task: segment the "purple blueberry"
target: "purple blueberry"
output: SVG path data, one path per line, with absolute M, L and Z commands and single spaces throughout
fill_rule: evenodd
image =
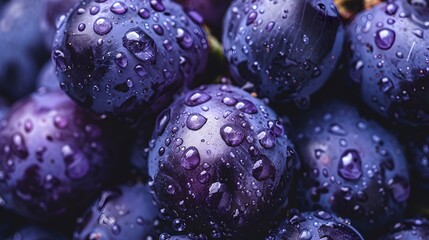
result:
M 122 185 L 122 186 L 103 191 L 97 202 L 91 208 L 82 218 L 78 219 L 78 227 L 74 234 L 74 239 L 103 240 L 113 239 L 118 240 L 147 239 L 157 239 L 154 236 L 154 227 L 159 223 L 157 219 L 158 215 L 158 209 L 154 204 L 152 198 L 152 194 L 148 191 L 148 187 L 140 183 L 130 185 Z
M 292 174 L 296 163 L 295 152 L 282 123 L 274 112 L 262 101 L 253 97 L 239 88 L 227 85 L 208 85 L 189 92 L 178 99 L 158 116 L 149 153 L 149 174 L 153 181 L 154 192 L 162 209 L 173 221 L 173 228 L 177 231 L 188 231 L 207 234 L 213 238 L 238 238 L 250 236 L 264 227 L 264 222 L 269 220 L 287 203 Z
M 347 29 L 347 48 L 349 56 L 349 72 L 353 80 L 359 84 L 361 96 L 365 103 L 378 113 L 393 120 L 410 125 L 424 125 L 429 126 L 429 84 L 427 80 L 429 76 L 429 69 L 427 65 L 428 45 L 427 36 L 429 32 L 426 27 L 429 20 L 429 9 L 426 5 L 428 1 L 409 1 L 389 0 L 357 15 Z
M 305 240 L 363 240 L 364 239 L 359 232 L 350 225 L 350 221 L 345 220 L 334 215 L 328 212 L 323 211 L 305 212 L 301 213 L 295 209 L 293 209 L 288 212 L 287 218 L 283 221 L 280 224 L 276 229 L 272 230 L 265 240 L 283 240 L 281 239 Z
M 395 136 L 390 133 L 375 122 L 364 118 L 353 106 L 337 101 L 332 101 L 313 106 L 310 110 L 293 121 L 296 132 L 294 136 L 297 152 L 301 160 L 302 167 L 300 176 L 298 178 L 297 193 L 299 206 L 303 209 L 309 210 L 322 209 L 332 212 L 342 217 L 351 219 L 354 226 L 364 234 L 369 235 L 398 219 L 403 215 L 410 192 L 409 175 L 404 151 Z
M 384 235 L 380 240 L 406 240 L 410 239 L 415 240 L 424 240 L 428 238 L 429 234 L 429 220 L 422 218 L 415 218 L 413 219 L 408 219 L 402 220 L 394 225 L 388 234 Z
M 60 25 L 53 48 L 52 57 L 56 64 L 56 69 L 60 76 L 61 88 L 73 99 L 78 103 L 95 112 L 114 116 L 126 120 L 134 121 L 142 116 L 147 117 L 165 108 L 170 102 L 174 93 L 186 86 L 191 84 L 195 75 L 205 67 L 208 50 L 207 40 L 204 31 L 185 13 L 180 5 L 171 1 L 154 0 L 148 1 L 135 1 L 127 0 L 119 1 L 109 0 L 103 1 L 91 0 L 80 3 Z
M 52 92 L 38 92 L 14 104 L 9 112 L 0 123 L 0 192 L 2 205 L 22 215 L 39 221 L 75 215 L 90 203 L 100 190 L 110 181 L 113 173 L 119 173 L 119 168 L 114 168 L 116 165 L 118 146 L 113 139 L 117 139 L 117 135 L 113 138 L 113 127 L 102 119 L 80 108 L 61 91 Z
M 0 94 L 10 100 L 16 100 L 31 93 L 35 88 L 35 78 L 44 62 L 49 58 L 49 53 L 43 46 L 43 36 L 39 29 L 38 23 L 41 12 L 41 0 L 12 0 L 4 4 L 0 11 Z
M 223 24 L 223 39 L 224 51 L 229 64 L 232 75 L 238 84 L 243 85 L 249 82 L 255 85 L 254 89 L 260 96 L 269 98 L 273 102 L 299 101 L 307 98 L 321 87 L 335 70 L 335 66 L 342 50 L 344 35 L 342 24 L 336 8 L 331 0 L 284 0 L 268 1 L 234 0 L 228 9 Z

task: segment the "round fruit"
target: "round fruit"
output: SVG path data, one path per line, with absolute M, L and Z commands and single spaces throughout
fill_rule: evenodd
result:
M 234 79 L 241 85 L 249 82 L 255 85 L 255 90 L 260 96 L 269 98 L 273 102 L 299 101 L 307 98 L 321 87 L 335 70 L 335 66 L 342 50 L 344 35 L 342 24 L 338 12 L 331 0 L 284 0 L 268 1 L 234 0 L 228 9 L 223 24 L 223 42 L 225 54 L 230 65 L 230 69 Z
M 152 196 L 145 185 L 139 183 L 130 186 L 126 185 L 103 191 L 99 199 L 84 216 L 83 218 L 78 219 L 78 225 L 77 230 L 74 234 L 74 239 L 110 239 L 121 240 L 144 239 L 157 239 L 153 235 L 154 233 L 153 228 L 157 224 L 158 210 L 152 200 Z
M 118 168 L 114 168 L 117 158 L 117 144 L 112 139 L 113 134 L 112 127 L 101 119 L 85 111 L 78 106 L 61 91 L 36 93 L 14 104 L 0 124 L 0 192 L 2 205 L 28 217 L 41 221 L 47 219 L 75 215 L 90 203 L 97 194 L 111 178 L 111 173 L 118 172 Z
M 165 108 L 172 99 L 173 94 L 185 86 L 191 84 L 195 75 L 204 68 L 207 57 L 208 47 L 204 31 L 183 10 L 178 4 L 171 1 L 154 0 L 148 1 L 137 1 L 91 0 L 81 2 L 60 25 L 53 48 L 52 57 L 56 64 L 56 68 L 60 76 L 61 88 L 73 99 L 81 105 L 97 113 L 111 115 L 127 120 L 134 121 L 143 116 L 147 116 L 156 113 Z
M 429 126 L 429 84 L 427 80 L 429 76 L 429 70 L 427 62 L 429 52 L 427 48 L 429 31 L 426 24 L 429 20 L 429 9 L 426 5 L 427 1 L 418 1 L 414 0 L 402 1 L 390 0 L 357 15 L 352 23 L 348 26 L 347 31 L 348 36 L 349 72 L 355 82 L 360 85 L 361 96 L 365 103 L 378 113 L 393 120 L 410 125 L 424 125 Z
M 301 213 L 295 209 L 289 211 L 289 215 L 276 229 L 271 231 L 269 235 L 264 239 L 267 240 L 294 239 L 310 240 L 334 240 L 338 239 L 349 240 L 363 240 L 364 238 L 351 226 L 349 221 L 344 220 L 336 216 L 324 211 L 306 212 Z
M 429 235 L 429 221 L 425 219 L 419 218 L 413 219 L 407 219 L 403 220 L 396 224 L 394 226 L 389 233 L 379 240 L 404 240 L 408 239 L 419 240 L 426 240 Z
M 263 222 L 269 220 L 286 204 L 293 171 L 296 163 L 295 153 L 282 123 L 277 116 L 266 104 L 240 89 L 226 85 L 210 85 L 201 87 L 179 98 L 158 116 L 149 153 L 149 174 L 153 181 L 153 187 L 157 198 L 164 211 L 177 221 L 176 231 L 185 230 L 209 235 L 213 238 L 233 239 L 249 236 L 262 229 Z
M 394 136 L 373 121 L 365 119 L 355 108 L 345 103 L 334 101 L 313 106 L 310 110 L 293 121 L 296 132 L 294 136 L 297 151 L 301 160 L 302 168 L 297 187 L 300 208 L 309 210 L 324 209 L 351 220 L 354 226 L 362 233 L 368 235 L 380 230 L 384 226 L 400 218 L 404 212 L 410 192 L 409 175 L 404 151 Z

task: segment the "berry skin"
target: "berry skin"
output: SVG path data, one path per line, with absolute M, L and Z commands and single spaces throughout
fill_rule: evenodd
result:
M 129 0 L 117 1 L 110 0 L 102 1 L 92 0 L 83 2 L 76 6 L 63 23 L 57 33 L 52 53 L 60 77 L 61 87 L 67 94 L 79 104 L 97 113 L 110 115 L 133 122 L 142 116 L 149 116 L 165 108 L 170 102 L 174 93 L 183 87 L 191 84 L 195 75 L 205 67 L 208 49 L 204 31 L 184 12 L 181 6 L 171 1 L 154 0 L 150 1 L 133 1 Z
M 429 76 L 429 72 L 427 68 L 427 49 L 429 32 L 424 24 L 428 21 L 429 8 L 411 4 L 423 1 L 399 1 L 389 0 L 357 15 L 354 20 L 347 28 L 347 49 L 349 56 L 349 73 L 354 81 L 358 83 L 360 87 L 361 96 L 365 103 L 378 113 L 393 120 L 406 124 L 418 126 L 422 125 L 429 126 L 429 84 L 427 80 Z
M 267 97 L 273 102 L 299 101 L 307 98 L 321 87 L 335 70 L 335 66 L 342 50 L 344 32 L 338 12 L 330 0 L 317 1 L 313 0 L 290 0 L 266 1 L 234 0 L 228 9 L 223 24 L 223 42 L 225 55 L 230 65 L 230 69 L 234 79 L 238 84 L 243 85 L 248 81 L 255 85 L 255 91 L 262 97 Z
M 14 104 L 0 125 L 0 194 L 5 203 L 5 207 L 25 216 L 39 221 L 76 215 L 91 202 L 97 194 L 111 179 L 111 174 L 119 171 L 116 163 L 118 145 L 114 142 L 112 126 L 99 118 L 85 111 L 78 106 L 61 91 L 36 93 Z
M 49 58 L 49 53 L 43 46 L 43 36 L 39 30 L 39 19 L 41 12 L 41 0 L 10 0 L 1 7 L 0 14 L 0 95 L 12 101 L 16 100 L 31 93 L 35 88 L 35 77 L 45 61 Z
M 74 239 L 111 239 L 120 240 L 147 239 L 151 238 L 156 239 L 152 234 L 154 234 L 153 230 L 158 216 L 158 208 L 153 204 L 152 196 L 145 185 L 139 183 L 132 185 L 124 185 L 104 191 L 101 195 L 98 200 L 84 216 L 83 218 L 78 219 L 78 227 L 74 234 Z
M 349 222 L 342 219 L 328 212 L 323 211 L 307 212 L 301 213 L 295 209 L 291 209 L 288 217 L 274 230 L 272 230 L 265 240 L 297 239 L 326 240 L 336 239 L 347 240 L 363 240 L 364 238 L 351 226 Z
M 310 210 L 323 209 L 334 213 L 341 217 L 349 218 L 355 227 L 363 234 L 368 235 L 400 218 L 404 212 L 410 192 L 409 175 L 404 151 L 394 136 L 373 121 L 365 119 L 355 108 L 350 105 L 336 101 L 332 101 L 315 106 L 292 122 L 295 126 L 294 142 L 302 164 L 301 174 L 298 178 L 297 193 L 300 208 Z
M 390 232 L 378 240 L 405 240 L 409 239 L 416 240 L 426 240 L 429 235 L 429 220 L 422 218 L 416 218 L 412 219 L 408 219 L 402 220 L 394 225 Z
M 257 225 L 272 218 L 276 211 L 286 204 L 293 171 L 297 160 L 288 136 L 276 114 L 260 100 L 238 88 L 226 85 L 207 85 L 194 90 L 179 98 L 158 116 L 149 153 L 149 174 L 153 181 L 154 191 L 160 205 L 170 216 L 186 223 L 186 231 L 206 234 L 214 238 L 235 239 L 250 235 L 262 229 Z

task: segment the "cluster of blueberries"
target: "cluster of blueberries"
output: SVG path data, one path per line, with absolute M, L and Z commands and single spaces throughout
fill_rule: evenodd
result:
M 357 1 L 304 0 L 2 0 L 0 8 L 0 238 L 11 240 L 125 240 L 290 239 L 297 240 L 428 239 L 429 229 L 429 158 L 429 0 L 385 0 L 370 8 L 357 11 L 353 17 L 345 19 L 337 9 Z

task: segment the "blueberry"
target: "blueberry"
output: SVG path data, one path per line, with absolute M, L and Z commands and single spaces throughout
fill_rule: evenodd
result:
M 78 3 L 81 1 L 77 0 L 41 0 L 42 10 L 40 20 L 40 27 L 41 31 L 44 35 L 44 40 L 47 47 L 51 48 L 54 37 L 56 30 L 56 25 L 62 21 L 66 16 L 67 12 Z
M 34 225 L 28 225 L 19 229 L 11 236 L 7 238 L 4 239 L 9 240 L 64 240 L 68 239 L 67 237 L 60 233 L 58 233 L 52 230 L 46 229 L 42 227 Z
M 55 66 L 51 61 L 47 61 L 49 62 L 46 62 L 42 69 L 41 69 L 38 77 L 36 83 L 36 89 L 42 88 L 47 89 L 52 91 L 56 90 L 60 90 L 60 84 L 59 86 L 58 76 L 56 75 Z
M 41 7 L 40 0 L 29 1 L 27 0 L 13 0 L 5 4 L 0 12 L 0 94 L 10 100 L 16 100 L 30 93 L 34 90 L 36 82 L 35 82 L 39 69 L 49 57 L 49 53 L 43 46 L 43 36 L 39 30 L 38 22 L 41 12 Z
M 25 216 L 39 221 L 75 215 L 90 203 L 100 190 L 110 181 L 113 173 L 120 174 L 117 166 L 118 144 L 112 139 L 118 139 L 113 130 L 112 125 L 104 120 L 85 111 L 78 106 L 61 91 L 35 93 L 14 104 L 9 112 L 0 123 L 0 193 L 2 202 L 5 207 Z
M 188 231 L 206 234 L 214 238 L 240 238 L 262 230 L 264 221 L 274 216 L 276 211 L 286 205 L 293 171 L 297 159 L 292 145 L 282 123 L 274 112 L 265 104 L 239 88 L 227 85 L 207 85 L 194 90 L 179 98 L 159 115 L 155 124 L 154 137 L 150 144 L 149 159 L 149 174 L 153 181 L 154 192 L 162 209 L 173 221 L 173 228 L 177 231 Z
M 195 75 L 204 68 L 207 56 L 208 46 L 204 31 L 184 12 L 180 5 L 171 1 L 156 0 L 135 2 L 130 0 L 116 1 L 111 0 L 101 1 L 92 1 L 81 2 L 60 25 L 53 48 L 52 57 L 56 64 L 56 68 L 60 76 L 61 88 L 73 99 L 78 103 L 95 112 L 114 116 L 126 120 L 134 121 L 142 116 L 149 116 L 165 108 L 172 99 L 173 94 L 185 86 L 191 84 Z
M 375 111 L 384 116 L 401 123 L 412 125 L 429 125 L 429 85 L 426 81 L 429 76 L 427 65 L 427 43 L 426 36 L 429 32 L 426 24 L 429 19 L 429 10 L 426 6 L 427 1 L 416 1 L 412 0 L 404 1 L 389 0 L 357 15 L 354 20 L 347 28 L 347 48 L 349 56 L 349 72 L 353 80 L 359 84 L 361 96 L 365 103 Z
M 226 57 L 229 62 L 233 78 L 241 85 L 249 82 L 255 85 L 255 90 L 260 96 L 269 98 L 273 102 L 297 101 L 307 98 L 324 84 L 334 70 L 342 49 L 344 32 L 339 15 L 331 0 L 289 0 L 267 1 L 234 0 L 228 9 L 223 24 L 223 44 Z
M 429 236 L 429 220 L 422 218 L 414 218 L 412 219 L 406 219 L 402 220 L 394 225 L 388 234 L 379 239 L 382 240 L 407 240 L 405 239 L 422 240 L 427 239 L 427 236 Z
M 328 210 L 342 217 L 351 219 L 354 226 L 364 234 L 369 235 L 382 227 L 398 219 L 403 215 L 410 192 L 409 175 L 404 151 L 395 136 L 387 131 L 374 121 L 365 119 L 353 106 L 337 101 L 329 101 L 312 107 L 308 112 L 293 120 L 296 132 L 294 136 L 297 151 L 302 163 L 301 175 L 298 179 L 297 194 L 300 207 L 310 210 L 319 209 Z
M 140 183 L 131 185 L 124 185 L 103 191 L 97 202 L 91 208 L 82 218 L 78 219 L 78 227 L 74 234 L 74 239 L 101 239 L 105 240 L 110 239 L 121 240 L 144 239 L 154 238 L 154 227 L 157 223 L 158 211 L 152 200 L 152 196 L 148 189 L 148 187 Z
M 362 240 L 364 239 L 357 230 L 350 225 L 350 222 L 340 218 L 328 212 L 323 211 L 305 212 L 300 212 L 295 209 L 293 209 L 288 212 L 287 218 L 281 222 L 279 226 L 275 229 L 270 231 L 270 234 L 264 239 L 267 240 L 294 239 L 307 240 L 332 240 L 336 239 L 353 240 Z

